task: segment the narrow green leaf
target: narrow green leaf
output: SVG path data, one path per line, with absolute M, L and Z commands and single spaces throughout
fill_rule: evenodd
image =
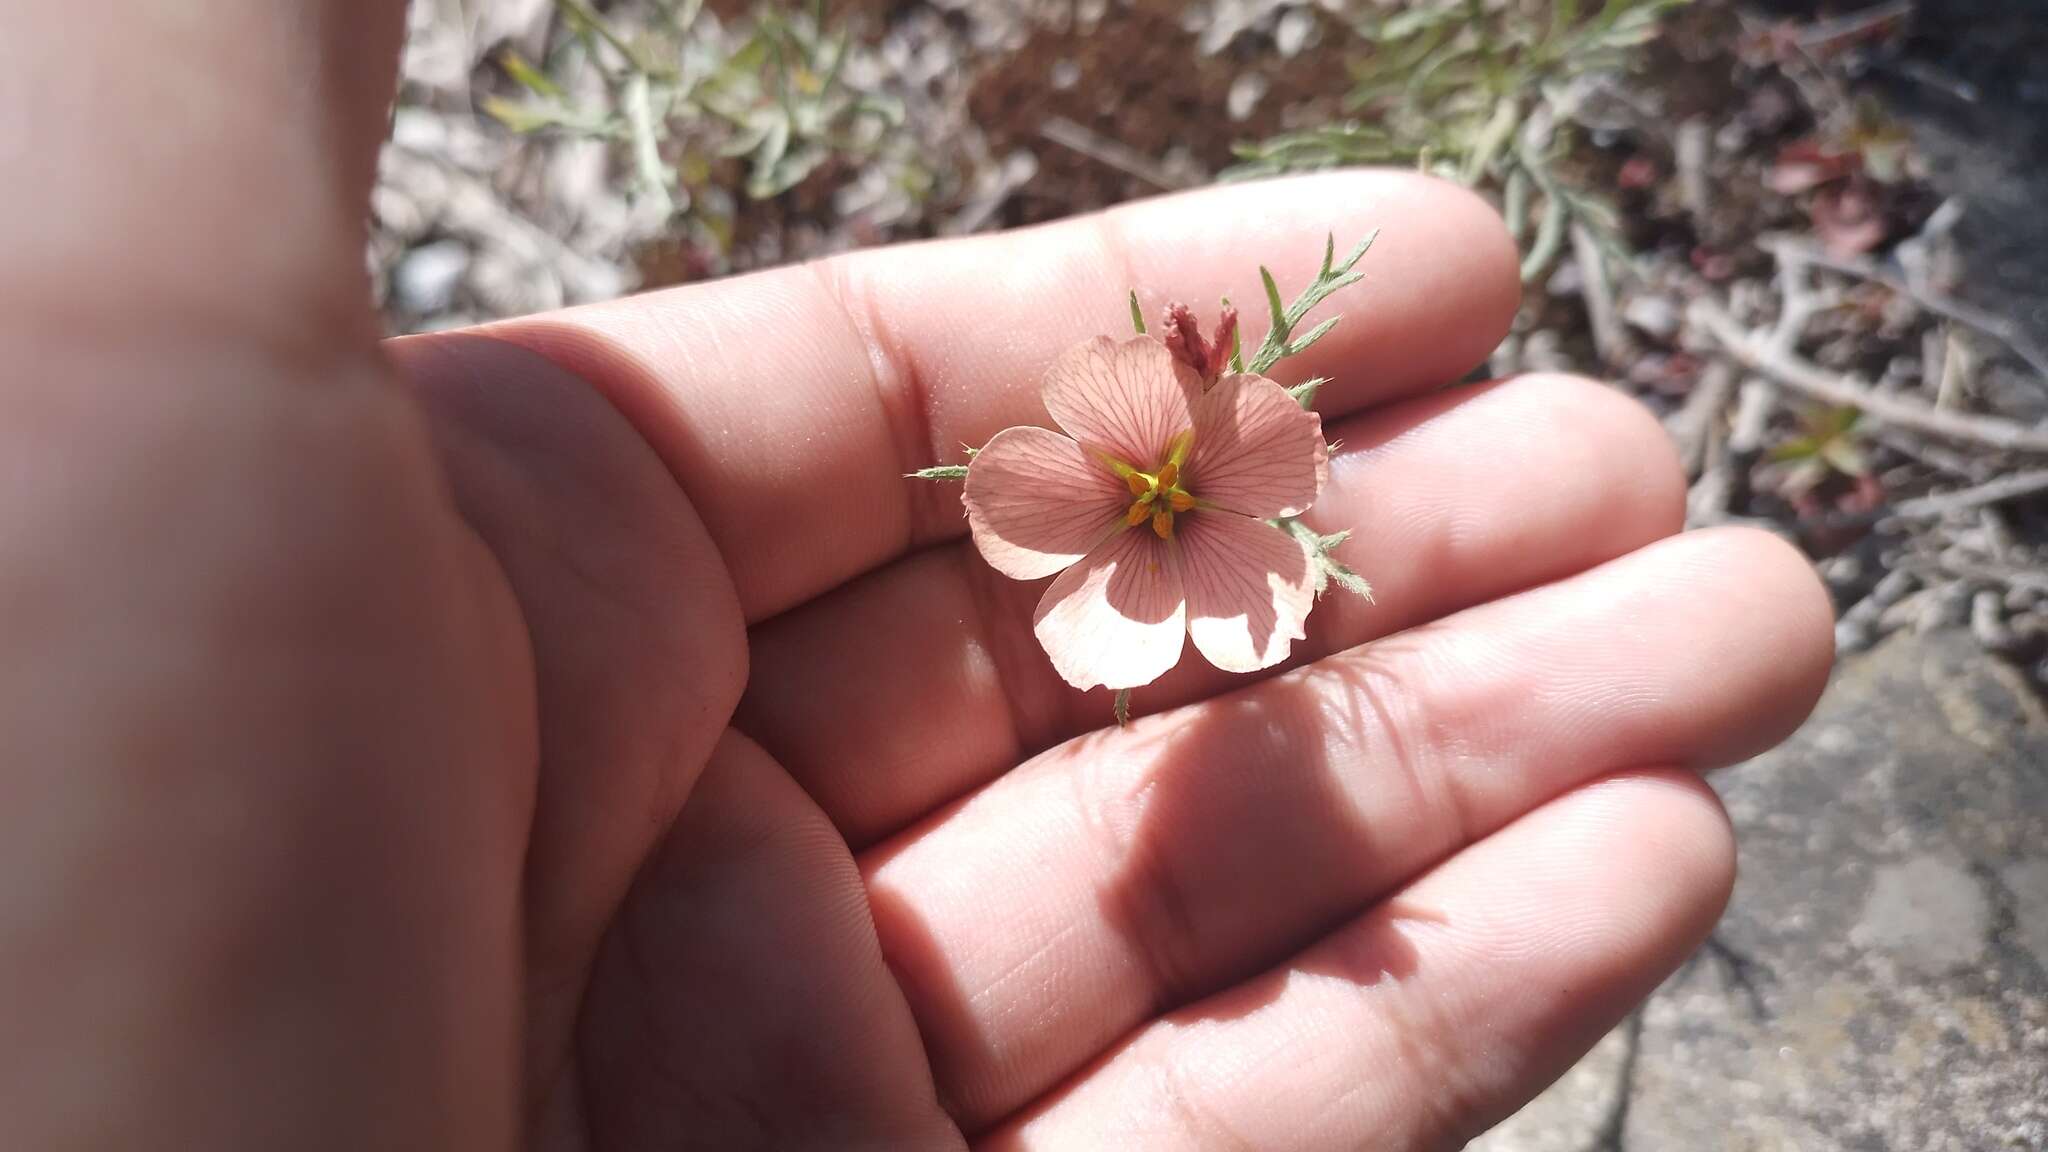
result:
M 1766 459 L 1773 462 L 1787 462 L 1811 459 L 1821 455 L 1823 444 L 1812 437 L 1799 437 L 1780 444 L 1770 449 L 1766 454 Z
M 1321 561 L 1321 566 L 1326 573 L 1328 580 L 1344 590 L 1365 599 L 1369 603 L 1376 603 L 1370 583 L 1350 568 L 1324 555 Z
M 1341 266 L 1333 270 L 1340 274 L 1350 272 L 1372 248 L 1380 234 L 1381 229 L 1375 228 L 1370 232 L 1349 252 Z
M 1137 335 L 1144 335 L 1148 332 L 1141 310 L 1137 294 L 1133 288 L 1129 295 L 1130 318 Z
M 1288 323 L 1288 310 L 1283 302 L 1276 282 L 1270 270 L 1262 265 L 1259 270 L 1266 295 L 1272 324 L 1282 331 L 1284 340 L 1286 327 Z
M 560 121 L 553 111 L 536 105 L 513 102 L 497 97 L 487 97 L 481 103 L 481 110 L 513 132 L 523 134 L 533 133 L 557 125 Z
M 551 78 L 528 61 L 517 51 L 507 48 L 500 53 L 499 62 L 509 77 L 536 95 L 558 100 L 566 98 L 566 92 Z
M 1337 325 L 1340 317 L 1330 317 L 1320 323 L 1298 340 L 1289 342 L 1283 355 L 1289 356 L 1301 354 L 1318 341 Z
M 905 474 L 906 478 L 940 481 L 949 480 L 964 480 L 968 474 L 969 469 L 967 465 L 937 465 Z
M 1311 409 L 1320 387 L 1328 382 L 1328 378 L 1316 377 L 1288 389 L 1289 394 L 1305 409 Z
M 1846 437 L 1829 440 L 1822 450 L 1822 456 L 1832 467 L 1848 476 L 1861 478 L 1868 475 L 1871 469 L 1866 455 L 1859 446 Z
M 1561 251 L 1569 216 L 1568 202 L 1552 188 L 1547 191 L 1548 201 L 1534 241 L 1521 266 L 1521 277 L 1524 284 L 1533 284 L 1544 276 Z

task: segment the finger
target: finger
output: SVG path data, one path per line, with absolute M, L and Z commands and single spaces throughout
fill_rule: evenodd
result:
M 1133 1152 L 1203 1152 L 1252 1148 L 1295 1151 L 1456 1149 L 1510 1113 L 1562 1073 L 1707 936 L 1727 899 L 1734 875 L 1734 846 L 1725 816 L 1711 790 L 1687 773 L 1626 774 L 1577 790 L 1460 853 L 1385 902 L 1273 970 L 1154 1022 L 1053 1097 L 976 1145 L 984 1152 L 1115 1146 Z
M 963 1147 L 961 1136 L 937 1104 L 915 1028 L 882 960 L 853 860 L 824 817 L 766 755 L 742 737 L 729 734 L 718 746 L 677 822 L 642 875 L 609 937 L 592 981 L 581 1036 L 588 1138 L 598 1147 L 946 1150 Z
M 575 378 L 512 345 L 461 335 L 442 342 L 395 345 L 392 358 L 414 386 L 461 514 L 490 548 L 519 602 L 543 701 L 538 796 L 525 862 L 526 1070 L 529 1108 L 540 1108 L 560 1089 L 591 960 L 635 873 L 689 794 L 703 761 L 723 732 L 747 675 L 747 650 L 736 597 L 708 535 L 658 459 L 618 413 Z
M 790 607 L 931 539 L 960 532 L 957 488 L 905 481 L 901 474 L 938 460 L 959 460 L 961 443 L 980 444 L 1005 425 L 1046 422 L 1038 391 L 1041 372 L 1072 343 L 1129 326 L 1126 292 L 1135 286 L 1153 313 L 1170 296 L 1212 310 L 1219 296 L 1258 301 L 1257 265 L 1265 261 L 1289 290 L 1312 278 L 1328 233 L 1344 238 L 1386 228 L 1362 267 L 1366 280 L 1330 299 L 1326 314 L 1347 317 L 1326 341 L 1288 369 L 1337 378 L 1322 395 L 1330 413 L 1456 379 L 1482 361 L 1505 331 L 1519 296 L 1513 249 L 1493 211 L 1470 193 L 1410 172 L 1350 172 L 1203 190 L 1010 234 L 884 250 L 495 327 L 491 334 L 529 346 L 586 378 L 612 398 L 663 456 L 713 533 L 754 620 Z
M 113 313 L 123 328 L 232 326 L 241 335 L 324 349 L 347 337 L 367 349 L 374 333 L 363 272 L 363 207 L 386 124 L 404 12 L 399 0 L 225 0 L 204 5 L 125 5 L 118 18 L 87 21 L 68 5 L 16 5 L 11 10 L 4 65 L 14 93 L 0 165 L 7 210 L 0 214 L 1 288 L 10 307 L 73 326 Z
M 1292 663 L 1300 663 L 1520 589 L 1579 572 L 1679 529 L 1685 487 L 1668 437 L 1647 410 L 1610 388 L 1574 377 L 1531 377 L 1409 401 L 1337 424 L 1330 434 L 1345 445 L 1310 521 L 1323 531 L 1354 530 L 1340 554 L 1376 583 L 1376 605 L 1334 592 L 1320 601 Z M 866 844 L 994 777 L 1039 749 L 1109 722 L 1107 693 L 1077 694 L 1056 676 L 1032 633 L 1032 610 L 1043 583 L 1020 584 L 992 575 L 965 544 L 921 553 L 753 629 L 755 676 L 737 722 L 783 761 L 856 845 Z M 1142 711 L 1200 699 L 1243 682 L 1190 655 L 1176 672 L 1135 694 Z
M 863 858 L 884 939 L 920 1022 L 940 1081 L 969 1127 L 999 1116 L 1047 1088 L 1149 1016 L 1259 970 L 1418 871 L 1559 793 L 1600 774 L 1640 764 L 1717 765 L 1760 751 L 1791 731 L 1816 699 L 1828 666 L 1831 613 L 1810 568 L 1794 550 L 1761 532 L 1719 531 L 1669 539 L 1593 571 L 1360 648 L 1234 694 L 1063 745 Z

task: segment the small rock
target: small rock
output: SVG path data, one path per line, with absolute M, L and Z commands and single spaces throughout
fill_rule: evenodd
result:
M 1941 628 L 1959 627 L 1967 622 L 1970 614 L 1971 594 L 1968 584 L 1958 581 L 1933 590 L 1921 600 L 1921 612 L 1914 624 L 1915 631 L 1922 633 Z
M 1239 74 L 1233 81 L 1226 96 L 1226 108 L 1228 116 L 1234 121 L 1242 121 L 1250 117 L 1269 88 L 1269 81 L 1261 74 L 1250 70 Z
M 399 259 L 391 273 L 391 302 L 401 310 L 417 316 L 427 316 L 443 312 L 451 307 L 458 289 L 472 262 L 472 252 L 460 241 L 444 240 L 411 250 Z
M 1987 650 L 2000 653 L 2013 653 L 2019 648 L 2018 638 L 2005 620 L 2002 596 L 1995 590 L 1983 589 L 1974 596 L 1971 605 L 1970 622 L 1972 633 Z
M 469 287 L 485 311 L 497 316 L 517 316 L 560 308 L 564 301 L 563 285 L 554 271 L 543 264 L 523 261 L 500 252 L 491 252 L 476 260 L 469 275 Z
M 1928 603 L 1936 598 L 1931 590 L 1920 590 L 1911 593 L 1885 608 L 1877 617 L 1877 628 L 1880 634 L 1888 634 L 1903 628 L 1916 626 L 1927 615 Z
M 1304 8 L 1293 8 L 1282 15 L 1275 32 L 1275 44 L 1283 58 L 1292 58 L 1307 46 L 1317 27 L 1317 18 L 1311 10 Z
M 1904 570 L 1893 570 L 1881 578 L 1873 589 L 1870 597 L 1880 609 L 1896 603 L 1903 599 L 1918 586 L 1919 581 L 1912 573 Z
M 1530 333 L 1524 341 L 1523 352 L 1523 363 L 1527 371 L 1547 373 L 1569 373 L 1575 369 L 1570 357 L 1564 350 L 1561 335 L 1553 329 L 1540 329 Z
M 1623 318 L 1632 327 L 1661 340 L 1669 340 L 1678 330 L 1681 320 L 1679 309 L 1669 298 L 1657 295 L 1638 295 L 1630 298 L 1624 307 Z
M 1844 552 L 1835 556 L 1822 559 L 1816 563 L 1817 570 L 1827 584 L 1834 589 L 1850 588 L 1861 584 L 1865 578 L 1866 562 L 1862 554 L 1855 552 Z
M 1838 654 L 1848 654 L 1864 651 L 1876 641 L 1876 629 L 1873 622 L 1844 616 L 1835 626 L 1835 646 Z

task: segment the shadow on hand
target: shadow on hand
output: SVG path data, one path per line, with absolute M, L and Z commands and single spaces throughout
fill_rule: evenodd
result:
M 1102 914 L 1150 964 L 1161 993 L 1153 1011 L 1180 1021 L 1233 1018 L 1255 1010 L 1281 993 L 1292 973 L 1332 976 L 1362 986 L 1414 977 L 1420 962 L 1408 925 L 1444 922 L 1440 913 L 1396 899 L 1374 903 L 1446 853 L 1388 837 L 1368 789 L 1393 787 L 1406 796 L 1419 795 L 1412 757 L 1385 703 L 1389 662 L 1365 650 L 1311 673 L 1298 672 L 1155 719 L 1157 770 L 1146 774 L 1137 818 L 1122 836 L 1123 862 L 1097 894 Z M 1080 738 L 1077 753 L 1100 747 L 1117 737 L 1108 730 Z
M 1459 846 L 1457 830 L 1443 828 L 1387 702 L 1393 672 L 1387 654 L 1410 643 L 1396 637 L 1308 673 L 1292 673 L 1206 703 L 1076 738 L 1051 754 L 1075 762 L 1019 769 L 1074 771 L 1083 818 L 1116 854 L 1094 890 L 1094 907 L 1064 909 L 1031 955 L 1019 955 L 1007 979 L 1039 985 L 1021 1007 L 990 1008 L 990 988 L 962 988 L 945 957 L 946 946 L 916 907 L 882 890 L 871 893 L 894 968 L 910 986 L 946 1103 L 972 1129 L 1024 1105 L 1063 1078 L 1161 1017 L 1180 1023 L 1237 1019 L 1269 1005 L 1301 976 L 1337 979 L 1361 988 L 1416 979 L 1424 960 L 1414 938 L 1417 926 L 1446 923 L 1441 912 L 1389 894 Z M 1103 1000 L 1102 981 L 1045 959 L 1071 947 L 1077 959 L 1100 954 L 1099 945 L 1061 943 L 1062 934 L 1088 931 L 1100 921 L 1122 938 L 1150 980 L 1150 1004 Z M 948 1070 L 974 1069 L 965 1081 L 949 1081 Z M 1018 912 L 1036 923 L 1049 913 L 1035 908 Z M 1020 859 L 1016 846 L 1004 846 L 1003 859 Z

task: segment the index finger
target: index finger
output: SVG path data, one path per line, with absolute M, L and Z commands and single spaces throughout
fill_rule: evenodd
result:
M 603 390 L 655 447 L 698 510 L 729 566 L 750 622 L 768 617 L 961 527 L 957 488 L 904 481 L 903 473 L 950 460 L 1009 424 L 1046 422 L 1038 391 L 1042 370 L 1071 343 L 1129 325 L 1127 292 L 1135 288 L 1148 315 L 1177 298 L 1212 317 L 1220 297 L 1259 302 L 1258 265 L 1269 264 L 1286 295 L 1311 280 L 1331 233 L 1341 246 L 1381 228 L 1360 282 L 1330 298 L 1322 314 L 1346 318 L 1323 343 L 1283 366 L 1286 379 L 1331 376 L 1317 407 L 1332 415 L 1459 378 L 1480 362 L 1506 332 L 1520 294 L 1513 248 L 1492 208 L 1464 189 L 1409 171 L 1352 171 L 1205 189 L 1011 233 L 877 250 L 490 327 L 481 333 L 432 336 L 447 358 L 497 357 L 505 374 L 505 342 L 559 364 Z M 1247 307 L 1247 342 L 1263 337 L 1265 324 Z

